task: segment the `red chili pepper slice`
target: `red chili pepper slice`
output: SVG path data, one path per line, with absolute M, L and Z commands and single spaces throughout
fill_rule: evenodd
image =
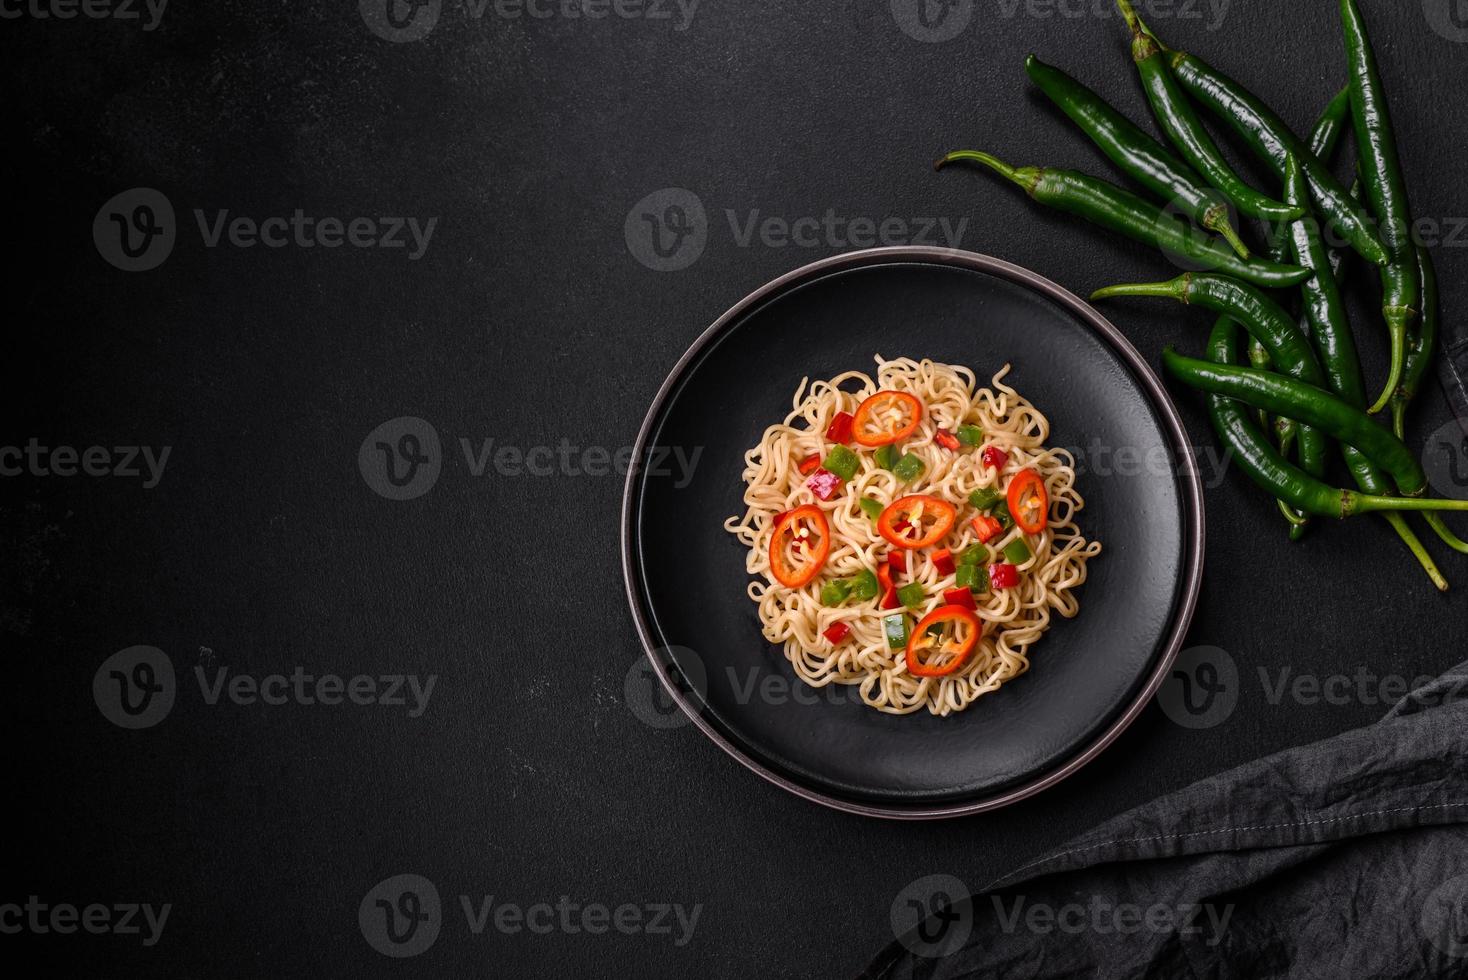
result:
M 1005 451 L 991 445 L 986 447 L 982 450 L 981 457 L 982 463 L 986 466 L 995 470 L 1002 470 L 1008 461 L 1008 455 Z
M 815 505 L 804 505 L 785 514 L 777 524 L 771 537 L 769 557 L 772 574 L 780 584 L 790 588 L 800 588 L 810 582 L 820 571 L 829 555 L 831 544 L 828 522 L 824 514 Z
M 801 475 L 808 476 L 820 467 L 822 459 L 820 453 L 812 453 L 800 461 L 798 465 L 798 470 Z
M 921 620 L 910 634 L 905 653 L 908 672 L 917 677 L 940 677 L 950 675 L 961 668 L 976 644 L 982 631 L 982 624 L 974 612 L 959 605 L 949 605 L 937 608 Z M 941 655 L 943 659 L 924 662 L 920 655 L 925 650 Z M 940 635 L 935 637 L 929 633 L 929 628 L 936 625 L 945 627 Z M 951 639 L 947 627 L 952 627 Z
M 1045 530 L 1048 523 L 1048 496 L 1043 478 L 1035 470 L 1027 468 L 1022 470 L 1012 478 L 1007 491 L 1008 508 L 1017 525 L 1028 534 L 1037 534 Z
M 1019 573 L 1016 565 L 1006 563 L 997 563 L 989 567 L 989 573 L 991 585 L 994 589 L 1004 589 L 1017 587 L 1019 583 Z
M 853 437 L 862 446 L 877 447 L 890 444 L 905 438 L 915 431 L 923 415 L 923 404 L 914 396 L 903 392 L 889 391 L 880 391 L 864 400 L 853 417 Z
M 929 495 L 912 495 L 897 499 L 884 510 L 877 521 L 879 533 L 894 546 L 911 550 L 928 547 L 938 542 L 951 530 L 956 520 L 956 508 L 950 503 Z M 904 521 L 908 526 L 902 529 L 897 525 Z
M 851 632 L 850 626 L 844 622 L 836 622 L 823 631 L 823 636 L 833 645 L 841 643 Z
M 900 607 L 900 601 L 897 596 L 897 591 L 893 580 L 891 568 L 886 561 L 878 566 L 877 573 L 881 593 L 879 608 L 885 610 Z
M 957 606 L 973 610 L 977 609 L 972 590 L 966 587 L 944 590 L 943 595 L 946 604 L 953 606 Z
M 932 560 L 935 567 L 940 574 L 946 575 L 955 573 L 955 564 L 952 555 L 951 550 L 945 548 L 934 552 L 932 556 Z
M 997 519 L 990 516 L 981 514 L 973 519 L 971 523 L 980 543 L 987 543 L 999 535 L 1003 529 L 1001 524 Z
M 957 451 L 960 446 L 960 442 L 956 436 L 944 430 L 938 430 L 935 435 L 935 440 L 938 444 L 951 451 Z
M 815 471 L 806 482 L 806 485 L 819 500 L 829 500 L 841 489 L 843 481 L 839 476 L 821 467 Z
M 845 445 L 850 442 L 852 438 L 854 422 L 854 417 L 851 413 L 843 412 L 838 412 L 834 417 L 825 434 L 825 438 L 831 442 Z
M 891 567 L 897 571 L 906 574 L 908 570 L 906 553 L 900 550 L 888 552 L 887 561 Z

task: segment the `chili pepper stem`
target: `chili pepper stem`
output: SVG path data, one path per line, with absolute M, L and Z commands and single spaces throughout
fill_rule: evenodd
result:
M 1436 587 L 1441 591 L 1445 592 L 1449 590 L 1449 584 L 1420 540 L 1411 529 L 1403 515 L 1395 513 L 1385 513 L 1383 516 L 1417 559 Z
M 1398 511 L 1436 512 L 1441 511 L 1468 511 L 1468 500 L 1413 497 L 1382 496 L 1359 493 L 1347 490 L 1342 493 L 1341 516 L 1346 517 L 1367 513 Z
M 1041 169 L 1033 167 L 1017 168 L 1000 160 L 992 155 L 981 151 L 962 150 L 949 153 L 934 163 L 934 169 L 939 170 L 952 163 L 962 161 L 982 164 L 1021 187 L 1029 194 L 1033 194 L 1041 175 Z
M 1460 553 L 1468 554 L 1468 543 L 1459 538 L 1443 521 L 1438 514 L 1429 512 L 1424 515 L 1424 519 L 1441 540 L 1450 548 Z
M 1241 258 L 1246 259 L 1250 258 L 1251 253 L 1247 246 L 1240 237 L 1230 221 L 1227 208 L 1221 204 L 1210 211 L 1207 217 L 1202 223 L 1203 227 L 1216 233 L 1228 243 Z
M 1288 504 L 1281 500 L 1276 500 L 1279 510 L 1287 522 L 1296 527 L 1304 527 L 1308 522 L 1308 518 L 1295 512 Z
M 1120 284 L 1096 290 L 1090 297 L 1093 301 L 1117 297 L 1159 297 L 1176 299 L 1186 303 L 1191 274 L 1186 273 L 1175 279 L 1164 282 Z
M 1392 428 L 1395 435 L 1400 439 L 1405 440 L 1405 421 L 1408 398 L 1400 388 L 1391 398 L 1390 407 L 1392 418 Z
M 1368 414 L 1375 414 L 1385 409 L 1396 393 L 1401 382 L 1405 360 L 1408 326 L 1413 314 L 1410 310 L 1404 310 L 1397 308 L 1388 308 L 1384 314 L 1387 320 L 1391 351 L 1389 375 L 1385 387 L 1381 394 L 1368 410 Z

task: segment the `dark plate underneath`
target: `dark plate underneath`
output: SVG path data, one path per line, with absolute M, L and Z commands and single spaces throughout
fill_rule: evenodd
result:
M 624 558 L 633 612 L 654 665 L 675 698 L 702 729 L 747 766 L 788 789 L 829 805 L 873 815 L 918 818 L 975 812 L 1019 799 L 1075 770 L 1117 736 L 1156 689 L 1187 628 L 1201 575 L 1201 489 L 1175 412 L 1154 376 L 1114 327 L 1081 300 L 1030 272 L 984 256 L 938 249 L 898 248 L 842 255 L 796 271 L 747 297 L 709 329 L 676 367 L 648 415 L 635 458 L 656 464 L 663 450 L 702 451 L 689 481 L 678 465 L 642 465 L 629 474 L 624 510 Z M 832 686 L 817 692 L 799 683 L 780 649 L 763 641 L 754 604 L 746 596 L 745 548 L 722 528 L 725 518 L 743 512 L 743 455 L 768 425 L 784 417 L 800 377 L 825 378 L 853 368 L 873 373 L 873 353 L 965 364 L 985 380 L 1008 360 L 1011 384 L 1051 419 L 1050 444 L 1085 450 L 1077 487 L 1087 501 L 1079 524 L 1105 547 L 1078 593 L 1082 613 L 1074 620 L 1054 619 L 1052 628 L 1031 650 L 1031 671 L 952 718 L 886 715 L 862 705 L 854 687 Z

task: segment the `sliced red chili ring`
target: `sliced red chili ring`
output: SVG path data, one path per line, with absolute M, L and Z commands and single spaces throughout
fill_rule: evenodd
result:
M 956 520 L 956 508 L 950 503 L 930 495 L 912 495 L 898 499 L 885 508 L 878 520 L 878 532 L 894 546 L 911 550 L 928 547 L 940 541 L 952 528 Z M 899 527 L 900 523 L 908 524 L 906 528 Z
M 843 412 L 838 412 L 834 417 L 825 434 L 825 438 L 831 442 L 845 445 L 850 442 L 852 438 L 854 422 L 854 417 L 851 413 Z
M 777 524 L 771 536 L 769 557 L 772 574 L 780 584 L 790 588 L 800 588 L 810 582 L 820 571 L 829 555 L 831 544 L 828 521 L 822 511 L 814 505 L 804 505 L 785 514 Z
M 862 446 L 875 447 L 892 444 L 905 438 L 915 431 L 923 416 L 923 405 L 914 395 L 893 391 L 880 391 L 864 400 L 858 408 L 853 418 L 853 437 Z
M 821 455 L 818 453 L 812 453 L 801 460 L 798 464 L 798 470 L 801 475 L 808 476 L 821 466 Z
M 964 665 L 982 633 L 982 624 L 974 612 L 960 605 L 946 605 L 935 610 L 920 621 L 910 635 L 905 653 L 906 665 L 910 674 L 917 677 L 943 677 L 956 672 Z M 925 662 L 920 656 L 920 652 L 936 646 L 936 653 L 947 656 L 937 663 L 931 660 Z M 946 628 L 936 637 L 929 633 L 929 628 L 937 624 Z M 953 628 L 952 638 L 948 638 L 948 626 Z
M 951 451 L 957 451 L 960 446 L 960 442 L 956 436 L 944 430 L 938 430 L 935 435 L 935 440 L 938 444 Z
M 1011 480 L 1007 492 L 1008 509 L 1017 526 L 1029 534 L 1037 534 L 1045 530 L 1048 523 L 1048 496 L 1043 478 L 1035 470 L 1027 468 L 1017 473 Z

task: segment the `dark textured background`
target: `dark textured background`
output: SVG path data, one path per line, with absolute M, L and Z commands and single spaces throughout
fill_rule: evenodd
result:
M 1326 675 L 1363 665 L 1411 676 L 1455 663 L 1468 641 L 1462 596 L 1438 597 L 1382 525 L 1366 523 L 1287 546 L 1271 505 L 1233 475 L 1208 495 L 1208 576 L 1190 643 L 1228 649 L 1244 677 L 1237 711 L 1216 729 L 1183 730 L 1154 708 L 1083 774 L 1027 803 L 990 816 L 934 825 L 895 825 L 830 813 L 759 782 L 689 728 L 653 730 L 624 705 L 624 680 L 638 655 L 616 554 L 619 477 L 470 476 L 456 441 L 625 447 L 666 370 L 710 320 L 760 282 L 841 247 L 738 247 L 724 215 L 969 218 L 960 245 L 1027 265 L 1076 290 L 1175 271 L 1144 249 L 1030 207 L 1020 194 L 978 174 L 928 170 L 938 151 L 975 143 L 1024 162 L 1104 164 L 1025 83 L 1021 62 L 1029 49 L 1076 72 L 1137 116 L 1143 108 L 1116 19 L 982 0 L 956 40 L 923 44 L 899 30 L 886 0 L 827 4 L 702 2 L 685 31 L 672 21 L 471 18 L 452 1 L 426 39 L 394 45 L 371 34 L 353 3 L 229 3 L 170 6 L 154 32 L 128 21 L 24 18 L 2 22 L 8 253 L 3 444 L 173 446 L 157 488 L 126 479 L 22 476 L 3 479 L 5 718 L 12 829 L 0 901 L 173 903 L 163 940 L 45 935 L 27 941 L 62 965 L 112 973 L 547 976 L 847 976 L 890 938 L 889 905 L 910 880 L 941 870 L 977 887 L 1082 828 L 1211 771 L 1373 720 L 1376 705 L 1269 704 L 1256 665 Z M 1390 86 L 1418 215 L 1468 215 L 1461 149 L 1468 122 L 1468 47 L 1432 30 L 1418 2 L 1365 3 Z M 1259 88 L 1300 128 L 1344 81 L 1334 3 L 1234 2 L 1217 32 L 1201 21 L 1155 17 L 1157 31 Z M 201 655 L 234 671 L 438 674 L 429 710 L 415 720 L 394 708 L 204 705 L 188 674 Z M 439 216 L 427 254 L 414 263 L 401 250 L 202 247 L 192 209 L 248 214 Z M 703 903 L 695 937 L 469 934 L 456 907 L 460 893 L 508 902 Z M 374 882 L 407 871 L 433 879 L 450 908 L 438 943 L 416 961 L 385 960 L 363 942 L 356 906 Z M 166 650 L 185 681 L 173 713 L 155 729 L 123 732 L 98 713 L 90 682 L 104 658 L 135 643 Z M 111 195 L 139 185 L 163 191 L 179 214 L 179 242 L 162 267 L 129 275 L 104 262 L 91 241 L 92 218 Z M 445 444 L 444 472 L 428 495 L 400 503 L 373 494 L 357 470 L 358 445 L 379 422 L 407 414 L 431 420 Z M 687 270 L 659 274 L 633 258 L 622 228 L 635 202 L 666 186 L 697 193 L 711 218 L 707 249 Z M 1135 302 L 1111 312 L 1152 363 L 1167 341 L 1198 349 L 1205 315 Z M 1468 250 L 1437 251 L 1449 313 L 1468 309 Z M 1414 425 L 1420 439 L 1448 419 L 1434 388 Z M 1195 439 L 1207 432 L 1195 398 L 1179 397 Z M 1371 377 L 1380 379 L 1381 345 L 1362 330 Z M 1468 561 L 1443 557 L 1448 576 L 1468 585 Z

